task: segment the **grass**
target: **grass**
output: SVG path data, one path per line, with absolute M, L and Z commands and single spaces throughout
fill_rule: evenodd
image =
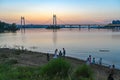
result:
M 17 64 L 19 62 L 15 59 L 9 59 L 5 61 L 4 64 L 11 65 Z
M 91 66 L 85 65 L 81 65 L 83 66 L 79 66 L 75 71 L 73 74 L 75 76 L 73 76 L 75 80 L 93 80 L 93 72 L 91 68 L 89 67 Z
M 3 64 L 1 65 L 0 66 L 0 80 L 40 80 L 41 76 L 40 75 L 40 67 L 20 67 L 7 64 Z
M 93 80 L 92 78 L 93 74 L 92 76 L 92 71 L 90 67 L 86 65 L 81 66 L 74 70 L 74 68 L 71 68 L 71 64 L 65 60 L 61 58 L 57 58 L 59 59 L 54 59 L 49 62 L 47 62 L 49 63 L 45 65 L 40 67 L 41 66 L 18 66 L 14 65 L 18 62 L 16 61 L 18 60 L 12 59 L 0 64 L 0 80 Z
M 61 79 L 68 77 L 71 70 L 71 64 L 64 60 L 65 59 L 60 58 L 58 59 L 54 59 L 52 60 L 46 65 L 41 68 L 41 72 L 42 76 L 46 77 L 47 76 L 52 79 L 54 79 L 56 77 L 63 78 Z
M 0 57 L 3 58 L 8 58 L 8 55 L 6 54 L 0 54 Z

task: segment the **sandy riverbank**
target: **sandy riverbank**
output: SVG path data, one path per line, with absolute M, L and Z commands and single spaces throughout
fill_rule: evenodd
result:
M 24 50 L 23 51 L 21 50 L 12 49 L 4 48 L 0 48 L 0 63 L 1 63 L 9 59 L 12 59 L 17 60 L 18 63 L 14 65 L 17 66 L 41 66 L 49 62 L 47 60 L 46 57 L 46 53 L 39 52 L 35 52 Z M 94 71 L 95 80 L 107 80 L 107 77 L 109 73 L 110 69 L 108 67 L 97 65 L 90 65 Z M 77 67 L 78 65 L 85 64 L 85 61 L 74 58 L 68 57 L 64 58 L 69 61 L 72 65 L 73 67 Z M 120 80 L 120 70 L 116 69 L 115 68 L 115 72 L 114 76 L 115 80 Z M 53 55 L 50 55 L 50 59 L 54 58 L 53 57 Z

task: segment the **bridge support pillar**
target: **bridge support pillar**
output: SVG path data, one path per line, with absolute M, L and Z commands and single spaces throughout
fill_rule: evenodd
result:
M 23 28 L 25 32 L 25 18 L 23 17 L 21 17 L 21 32 Z

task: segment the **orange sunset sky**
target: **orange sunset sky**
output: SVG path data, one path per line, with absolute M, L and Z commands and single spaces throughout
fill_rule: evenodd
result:
M 115 20 L 120 19 L 120 0 L 0 0 L 0 20 L 3 21 L 10 23 L 15 23 L 20 24 L 20 20 L 21 16 L 24 16 L 26 20 L 26 24 L 52 24 L 52 18 L 53 14 L 56 14 L 57 16 L 57 20 L 58 24 L 65 24 L 63 23 L 70 24 L 68 23 L 77 24 L 105 24 L 109 23 L 113 20 Z

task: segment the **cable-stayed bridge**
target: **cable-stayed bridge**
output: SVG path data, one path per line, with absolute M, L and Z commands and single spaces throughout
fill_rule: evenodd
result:
M 44 22 L 40 23 L 39 25 L 31 24 L 32 22 L 28 20 L 25 19 L 25 17 L 21 17 L 21 23 L 20 28 L 32 28 L 30 27 L 35 28 L 57 28 L 55 29 L 60 28 L 82 28 L 83 27 L 87 28 L 100 27 L 105 25 L 99 24 L 68 24 L 59 18 L 54 14 L 53 13 L 53 17 Z M 60 24 L 58 24 L 59 21 Z M 26 24 L 27 22 L 27 26 Z

